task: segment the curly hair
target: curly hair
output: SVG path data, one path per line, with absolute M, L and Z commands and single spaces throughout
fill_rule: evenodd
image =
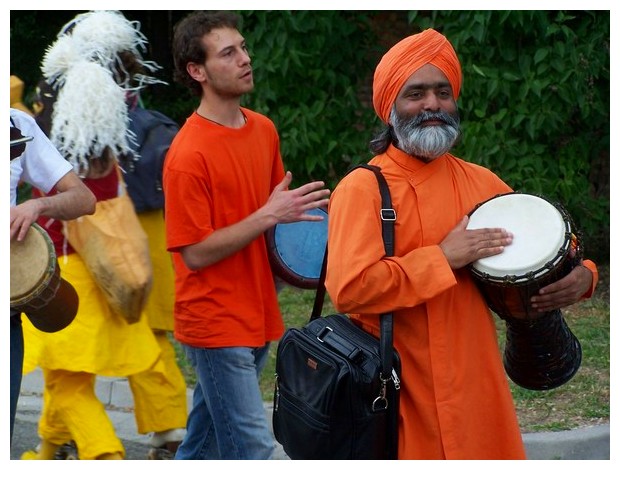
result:
M 203 37 L 215 29 L 222 28 L 238 29 L 240 18 L 237 14 L 227 11 L 210 12 L 204 11 L 196 11 L 183 18 L 174 27 L 172 50 L 175 68 L 173 75 L 175 81 L 186 86 L 197 96 L 202 96 L 202 86 L 189 75 L 186 68 L 189 63 L 203 64 L 206 60 L 206 51 L 202 41 Z

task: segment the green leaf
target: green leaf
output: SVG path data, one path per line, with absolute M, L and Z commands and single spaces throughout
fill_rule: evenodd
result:
M 483 77 L 486 77 L 485 73 L 480 69 L 477 65 L 473 64 L 472 67 L 474 71 L 474 72 Z
M 534 63 L 537 64 L 545 60 L 549 54 L 549 48 L 545 47 L 541 48 L 539 48 L 536 52 L 534 56 Z

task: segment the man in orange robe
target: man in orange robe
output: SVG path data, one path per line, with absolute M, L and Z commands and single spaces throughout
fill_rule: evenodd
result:
M 514 406 L 499 349 L 493 317 L 466 267 L 478 259 L 501 253 L 512 241 L 512 234 L 500 228 L 467 229 L 468 215 L 476 205 L 496 195 L 508 192 L 512 189 L 490 170 L 454 157 L 449 152 L 459 134 L 459 119 L 456 105 L 461 85 L 461 68 L 450 41 L 433 29 L 403 39 L 385 54 L 374 73 L 373 106 L 387 127 L 370 145 L 376 155 L 369 163 L 380 167 L 389 185 L 396 214 L 394 256 L 386 258 L 381 234 L 380 197 L 375 175 L 361 168 L 346 176 L 335 189 L 329 204 L 329 253 L 326 287 L 337 310 L 349 313 L 368 331 L 378 336 L 379 313 L 394 311 L 394 343 L 402 362 L 399 444 L 399 459 L 525 459 L 525 452 Z M 591 295 L 598 277 L 595 264 L 585 261 L 564 278 L 544 288 L 531 299 L 534 307 L 544 312 L 559 309 Z

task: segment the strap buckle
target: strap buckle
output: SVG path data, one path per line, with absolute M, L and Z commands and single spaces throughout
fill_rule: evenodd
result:
M 381 220 L 386 221 L 390 221 L 395 222 L 396 220 L 396 212 L 395 210 L 391 208 L 387 209 L 388 208 L 383 208 L 380 210 L 380 214 Z

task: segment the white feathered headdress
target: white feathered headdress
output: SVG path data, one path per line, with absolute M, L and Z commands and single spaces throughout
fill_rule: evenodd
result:
M 141 33 L 139 22 L 127 20 L 119 11 L 93 11 L 78 15 L 62 27 L 58 35 L 57 41 L 49 47 L 45 54 L 42 65 L 43 73 L 47 80 L 53 82 L 60 81 L 76 58 L 86 59 L 98 63 L 113 73 L 124 71 L 123 63 L 119 56 L 119 52 L 131 52 L 137 61 L 146 72 L 154 73 L 161 68 L 156 62 L 144 60 L 143 55 L 146 51 L 148 44 L 146 37 Z M 148 84 L 167 83 L 146 74 L 138 74 L 131 79 L 140 88 Z M 115 79 L 125 88 L 136 88 L 136 85 L 129 85 L 129 75 L 125 75 L 123 80 Z
M 58 149 L 72 164 L 76 172 L 80 174 L 88 171 L 89 158 L 101 156 L 106 146 L 117 156 L 131 151 L 128 141 L 129 118 L 125 91 L 113 79 L 111 72 L 97 63 L 81 60 L 72 66 L 64 77 L 63 86 L 59 90 L 54 109 L 51 133 L 51 140 Z
M 78 15 L 61 29 L 55 42 L 47 49 L 42 62 L 41 70 L 46 81 L 58 92 L 52 117 L 51 140 L 62 154 L 71 162 L 75 171 L 80 175 L 88 170 L 89 158 L 101 156 L 106 146 L 116 155 L 132 152 L 127 137 L 133 135 L 129 128 L 127 97 L 129 92 L 154 83 L 167 83 L 145 74 L 131 76 L 125 69 L 119 53 L 130 52 L 146 72 L 153 72 L 161 68 L 154 62 L 143 60 L 142 54 L 148 43 L 145 36 L 139 31 L 139 22 L 130 22 L 118 11 L 94 11 Z

